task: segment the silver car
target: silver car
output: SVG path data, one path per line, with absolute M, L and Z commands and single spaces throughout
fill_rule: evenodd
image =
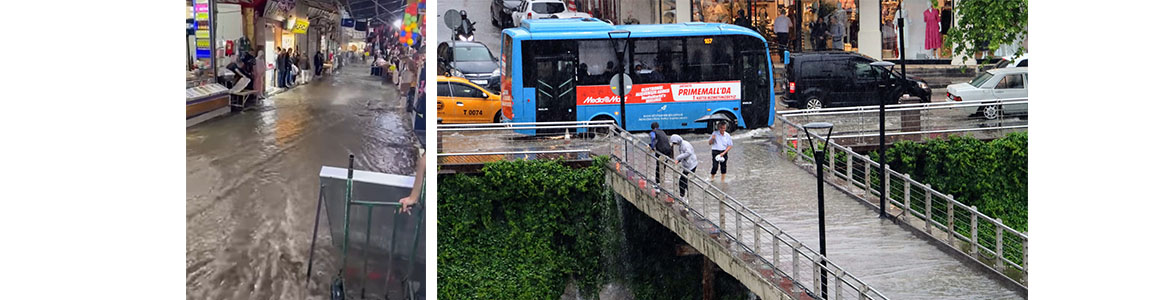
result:
M 1028 93 L 1028 67 L 1014 67 L 1013 68 L 993 69 L 981 73 L 969 82 L 948 85 L 946 101 L 954 103 L 995 100 L 1027 99 Z M 1027 114 L 1027 103 L 1010 103 L 1002 105 L 970 106 L 959 108 L 973 115 L 980 115 L 987 119 L 996 119 L 1008 115 L 1014 115 Z

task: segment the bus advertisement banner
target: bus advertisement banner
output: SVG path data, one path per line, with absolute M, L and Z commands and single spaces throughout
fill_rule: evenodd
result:
M 719 82 L 672 83 L 634 84 L 630 92 L 626 96 L 626 104 L 632 104 L 707 101 L 718 101 L 737 100 L 741 98 L 740 81 L 721 81 Z M 576 86 L 577 100 L 577 105 L 607 105 L 620 103 L 619 97 L 612 92 L 609 85 L 596 85 L 594 86 Z

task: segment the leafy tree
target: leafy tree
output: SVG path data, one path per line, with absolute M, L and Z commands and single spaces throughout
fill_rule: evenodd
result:
M 943 45 L 948 48 L 953 47 L 955 55 L 960 55 L 964 61 L 974 57 L 976 53 L 981 51 L 981 45 L 986 45 L 986 51 L 993 52 L 997 50 L 1003 45 L 1011 44 L 1027 36 L 1028 6 L 1027 0 L 959 0 L 954 10 L 957 25 L 949 30 Z M 1024 53 L 1024 47 L 1019 47 L 1014 55 L 1018 56 Z

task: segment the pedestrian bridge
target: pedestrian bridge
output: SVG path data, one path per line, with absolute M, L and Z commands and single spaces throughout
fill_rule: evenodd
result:
M 569 163 L 587 163 L 595 155 L 610 155 L 606 181 L 615 193 L 672 231 L 763 299 L 789 299 L 986 298 L 1008 298 L 1027 297 L 1027 236 L 1017 232 L 909 178 L 891 172 L 890 188 L 910 197 L 894 197 L 889 210 L 897 220 L 879 220 L 871 197 L 859 191 L 866 175 L 877 174 L 865 158 L 833 142 L 830 147 L 849 154 L 850 165 L 831 165 L 827 183 L 838 188 L 825 190 L 828 205 L 835 215 L 827 216 L 829 252 L 824 258 L 808 243 L 815 243 L 816 212 L 782 203 L 816 203 L 815 176 L 807 176 L 810 158 L 802 153 L 807 143 L 794 143 L 790 132 L 801 127 L 781 117 L 774 128 L 763 137 L 737 141 L 737 151 L 759 151 L 774 159 L 746 162 L 753 173 L 726 183 L 707 182 L 705 174 L 689 175 L 688 197 L 678 198 L 677 188 L 681 170 L 674 164 L 665 162 L 660 183 L 655 181 L 656 162 L 644 138 L 603 122 L 518 123 L 463 125 L 440 125 L 439 172 L 473 172 L 475 164 L 504 159 L 561 159 Z M 536 135 L 521 135 L 515 131 L 541 132 Z M 697 153 L 703 153 L 702 145 L 694 143 Z M 979 247 L 969 247 L 973 235 Z M 751 156 L 733 152 L 730 157 Z

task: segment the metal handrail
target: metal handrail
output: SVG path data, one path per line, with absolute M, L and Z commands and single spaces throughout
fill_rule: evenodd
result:
M 904 104 L 893 104 L 884 106 L 887 112 L 910 110 L 919 110 L 946 109 L 960 107 L 981 106 L 985 106 L 989 104 L 1008 104 L 1027 103 L 1028 98 L 1010 98 L 1008 99 L 976 100 L 971 101 L 951 102 L 914 103 Z M 868 106 L 859 106 L 832 108 L 810 109 L 793 110 L 777 111 L 777 116 L 787 116 L 789 117 L 811 115 L 829 115 L 864 112 L 878 112 L 880 107 L 876 105 L 870 105 Z
M 698 178 L 692 172 L 688 177 L 688 196 L 691 200 L 675 201 L 695 217 L 693 221 L 707 222 L 731 243 L 729 250 L 754 257 L 775 274 L 789 280 L 799 292 L 778 288 L 797 300 L 802 293 L 818 297 L 821 283 L 835 288 L 825 297 L 829 299 L 888 299 L 855 276 L 780 228 L 709 182 Z M 566 128 L 608 128 L 609 134 L 596 137 L 593 141 L 601 141 L 601 147 L 593 150 L 539 150 L 533 151 L 461 153 L 439 153 L 438 156 L 448 156 L 526 153 L 530 154 L 598 151 L 595 155 L 611 155 L 619 176 L 629 172 L 632 177 L 625 178 L 636 185 L 642 180 L 652 179 L 655 166 L 660 162 L 664 165 L 662 176 L 669 178 L 677 178 L 684 173 L 677 165 L 667 162 L 668 158 L 663 156 L 655 157 L 644 141 L 639 140 L 612 121 L 525 123 L 520 126 L 488 125 L 483 126 L 469 125 L 452 126 L 442 131 L 489 130 L 520 130 Z M 645 186 L 657 191 L 643 191 L 679 199 L 663 185 L 648 182 Z M 827 271 L 828 282 L 822 283 L 818 275 L 822 269 Z M 763 254 L 766 247 L 773 252 L 770 258 Z M 726 221 L 729 216 L 737 222 L 734 227 Z M 713 201 L 699 201 L 700 196 Z M 565 124 L 580 124 L 571 127 Z
M 585 153 L 592 152 L 592 150 L 586 149 L 572 149 L 568 150 L 548 150 L 526 151 L 511 151 L 489 152 L 471 152 L 449 153 L 438 153 L 437 157 L 456 156 L 466 156 L 489 155 L 506 155 L 529 154 L 547 154 L 570 153 Z
M 885 167 L 887 174 L 887 199 L 892 206 L 903 211 L 895 217 L 908 221 L 913 217 L 914 222 L 905 222 L 925 232 L 929 236 L 964 254 L 1001 275 L 1011 279 L 1027 290 L 1028 266 L 1028 235 L 1005 225 L 1001 220 L 992 218 L 978 211 L 977 207 L 964 205 L 952 196 L 933 189 L 930 185 L 913 180 L 911 176 L 893 171 L 887 163 Z M 823 136 L 812 134 L 815 139 L 827 145 L 830 159 L 826 160 L 830 176 L 845 180 L 846 188 L 832 183 L 842 189 L 863 188 L 865 192 L 862 197 L 878 200 L 879 192 L 872 182 L 882 166 L 867 156 L 858 153 L 833 141 L 825 141 Z M 781 115 L 778 123 L 783 155 L 788 155 L 789 150 L 795 152 L 795 157 L 810 162 L 815 160 L 802 152 L 809 146 L 798 137 L 789 137 L 787 127 L 794 128 L 797 133 L 804 128 Z M 835 152 L 844 152 L 847 164 L 845 174 L 837 171 Z M 1005 253 L 1005 239 L 1017 239 L 1021 244 L 1017 251 Z M 890 192 L 893 186 L 901 186 L 901 202 L 894 200 Z M 864 179 L 858 181 L 855 166 L 859 162 L 864 169 Z M 980 224 L 989 224 L 993 227 L 988 231 L 980 231 Z M 985 246 L 980 240 L 985 240 L 990 235 L 993 245 Z M 941 218 L 933 213 L 937 210 L 945 215 Z M 967 215 L 967 220 L 961 220 L 957 215 Z M 917 204 L 921 204 L 922 210 L 916 209 Z M 914 199 L 914 193 L 922 194 Z M 989 261 L 980 259 L 989 256 Z M 965 227 L 967 233 L 960 232 Z M 869 201 L 862 201 L 873 206 Z
M 884 295 L 870 287 L 858 278 L 794 237 L 709 182 L 696 178 L 691 174 L 688 178 L 688 192 L 698 192 L 715 197 L 720 214 L 718 223 L 711 221 L 715 228 L 726 234 L 730 240 L 743 248 L 744 252 L 755 256 L 775 272 L 792 280 L 794 285 L 803 289 L 810 295 L 818 295 L 820 281 L 817 275 L 822 268 L 828 271 L 830 280 L 836 283 L 836 293 L 827 296 L 831 299 L 845 298 L 841 295 L 841 289 L 850 289 L 848 294 L 858 296 L 852 299 L 887 299 Z M 644 144 L 625 131 L 615 127 L 615 136 L 621 139 L 627 151 L 632 148 L 630 155 L 640 155 L 643 162 L 650 161 L 663 164 L 664 175 L 668 178 L 673 178 L 684 173 L 678 166 L 667 161 L 668 157 L 660 156 L 656 160 L 648 148 L 640 146 Z M 749 228 L 757 238 L 752 243 L 743 236 L 743 226 L 737 225 L 734 232 L 723 230 L 730 227 L 725 223 L 726 209 L 730 209 L 739 224 L 745 218 L 749 224 Z M 639 165 L 633 158 L 614 151 L 613 156 L 640 174 L 648 174 L 653 170 L 645 170 L 654 166 L 645 164 Z M 765 244 L 758 238 L 761 232 L 771 236 L 770 243 L 773 253 L 771 260 L 759 252 Z M 692 206 L 693 201 L 677 201 L 703 220 L 710 221 L 711 217 L 704 214 L 704 209 Z M 780 251 L 783 247 L 785 253 L 793 253 L 790 257 L 793 266 L 788 269 L 781 265 Z M 807 275 L 812 279 L 811 283 L 801 277 L 801 266 L 809 266 Z M 660 188 L 662 194 L 674 195 L 659 184 L 652 184 Z M 630 143 L 636 145 L 630 148 Z M 800 297 L 789 294 L 795 298 Z

